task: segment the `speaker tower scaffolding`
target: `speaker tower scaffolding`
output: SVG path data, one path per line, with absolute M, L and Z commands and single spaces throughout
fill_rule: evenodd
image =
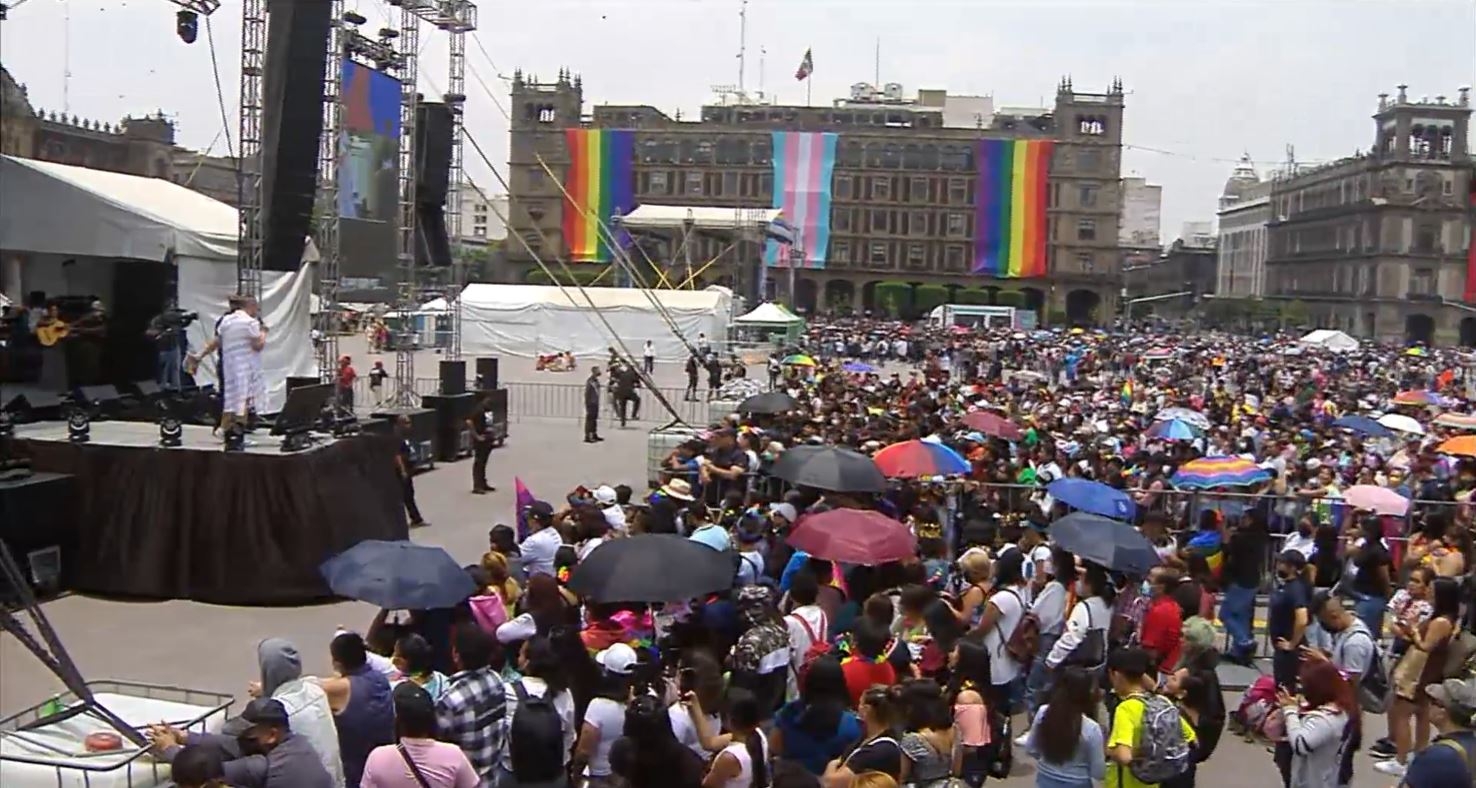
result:
M 266 0 L 242 0 L 242 35 L 240 73 L 238 174 L 238 246 L 237 273 L 238 293 L 259 298 L 261 280 L 263 243 L 262 208 L 262 164 L 261 153 L 265 59 L 267 32 Z

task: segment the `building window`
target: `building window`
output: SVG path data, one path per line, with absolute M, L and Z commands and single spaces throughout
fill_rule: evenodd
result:
M 953 238 L 963 237 L 966 233 L 966 215 L 959 212 L 950 212 L 947 216 L 946 233 L 948 237 Z
M 908 243 L 907 261 L 909 267 L 918 268 L 922 268 L 926 266 L 926 249 L 925 244 L 918 242 Z
M 535 231 L 530 231 L 522 233 L 522 238 L 529 252 L 535 254 L 541 253 L 542 249 L 542 235 Z
M 870 223 L 868 228 L 869 232 L 876 233 L 889 233 L 887 211 L 876 209 L 870 210 Z
M 1085 218 L 1078 220 L 1077 227 L 1077 240 L 1088 241 L 1096 239 L 1096 224 L 1094 219 Z
M 930 201 L 929 179 L 925 177 L 913 177 L 909 179 L 909 188 L 908 201 L 915 202 L 925 203 Z
M 685 174 L 685 185 L 684 194 L 693 195 L 699 195 L 703 194 L 703 173 L 697 172 L 690 172 Z
M 528 178 L 528 189 L 535 192 L 542 190 L 545 180 L 545 176 L 543 170 L 539 168 L 530 168 Z
M 911 235 L 929 235 L 929 214 L 925 211 L 912 211 L 909 220 L 909 231 Z
M 957 244 L 949 244 L 946 248 L 946 266 L 948 270 L 957 271 L 964 269 L 964 246 Z
M 847 175 L 839 175 L 835 177 L 834 197 L 838 199 L 850 199 L 852 196 L 853 182 L 851 176 Z
M 1100 136 L 1106 133 L 1106 123 L 1104 119 L 1098 117 L 1084 116 L 1079 119 L 1078 127 L 1081 134 L 1091 136 Z
M 772 172 L 764 172 L 759 174 L 758 179 L 758 193 L 754 196 L 763 197 L 767 197 L 772 194 L 773 180 L 773 176 Z
M 537 122 L 545 124 L 550 124 L 556 122 L 557 118 L 556 110 L 550 106 L 541 106 L 537 112 Z
M 1101 169 L 1102 163 L 1102 156 L 1101 151 L 1094 148 L 1087 148 L 1080 151 L 1077 161 L 1077 171 L 1083 173 L 1095 173 Z
M 664 171 L 654 171 L 649 173 L 649 192 L 656 194 L 666 195 L 670 193 L 670 186 L 668 172 Z
M 1435 291 L 1435 274 L 1432 268 L 1422 268 L 1414 270 L 1411 277 L 1410 295 L 1433 295 Z
M 832 228 L 834 232 L 842 233 L 851 231 L 852 227 L 852 211 L 847 208 L 837 208 L 832 213 Z
M 874 176 L 872 179 L 872 198 L 876 200 L 891 200 L 891 180 L 890 176 Z
M 1095 270 L 1093 255 L 1088 252 L 1079 252 L 1076 256 L 1077 267 L 1079 271 L 1086 273 L 1093 273 Z
M 722 174 L 722 194 L 730 196 L 736 196 L 739 192 L 739 173 L 730 171 Z
M 870 264 L 877 266 L 886 266 L 889 256 L 887 243 L 878 241 L 870 243 Z
M 487 234 L 487 228 L 484 226 L 475 226 L 473 232 L 473 236 L 479 238 L 485 238 Z
M 1434 224 L 1420 224 L 1415 229 L 1413 252 L 1420 253 L 1435 253 L 1439 251 L 1439 226 Z
M 712 164 L 715 146 L 713 142 L 708 140 L 702 140 L 697 143 L 695 159 L 695 162 L 701 164 Z
M 966 205 L 968 202 L 968 184 L 966 180 L 961 178 L 950 178 L 948 188 L 948 203 L 952 205 Z
M 1082 185 L 1079 189 L 1079 203 L 1081 207 L 1088 208 L 1097 206 L 1098 187 L 1091 185 Z
M 850 244 L 846 241 L 836 241 L 831 244 L 829 257 L 831 262 L 838 264 L 848 264 L 850 261 Z

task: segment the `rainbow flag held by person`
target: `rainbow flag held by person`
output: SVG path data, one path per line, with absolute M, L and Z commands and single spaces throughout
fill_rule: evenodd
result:
M 1023 278 L 1044 276 L 1047 271 L 1047 230 L 1048 178 L 1054 142 L 1047 140 L 984 139 L 978 142 L 975 245 L 972 273 L 1000 278 Z
M 798 243 L 804 254 L 802 268 L 824 269 L 829 240 L 833 174 L 835 169 L 838 135 L 831 132 L 772 132 L 773 207 L 780 209 L 783 221 L 797 231 Z M 771 239 L 766 242 L 764 260 L 768 267 L 789 267 L 790 245 Z
M 566 192 L 563 209 L 562 231 L 569 259 L 579 262 L 610 262 L 614 254 L 611 244 L 611 232 L 619 246 L 624 247 L 628 242 L 628 235 L 612 226 L 612 217 L 625 215 L 635 207 L 634 190 L 634 132 L 626 129 L 566 129 L 565 138 L 569 159 L 563 185 Z
M 1123 403 L 1127 404 L 1131 403 L 1134 395 L 1134 388 L 1132 380 L 1130 379 L 1125 381 L 1121 389 L 1120 395 Z
M 528 535 L 529 530 L 526 511 L 537 499 L 519 477 L 515 477 L 514 483 L 515 487 L 515 530 L 518 541 L 523 541 Z
M 1219 581 L 1224 559 L 1223 540 L 1222 533 L 1218 530 L 1199 530 L 1190 540 L 1186 546 L 1187 551 L 1203 556 L 1213 577 Z

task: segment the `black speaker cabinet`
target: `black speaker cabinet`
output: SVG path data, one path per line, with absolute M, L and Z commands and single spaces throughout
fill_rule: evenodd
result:
M 331 3 L 270 0 L 262 108 L 261 185 L 263 247 L 263 269 L 275 271 L 298 271 L 307 236 L 312 232 L 311 221 L 317 188 L 316 160 L 323 123 L 323 81 L 328 40 L 333 23 Z
M 317 376 L 290 376 L 286 378 L 286 391 L 290 392 L 295 389 L 300 387 L 317 385 L 322 382 Z
M 440 383 L 439 393 L 445 395 L 457 395 L 466 393 L 466 366 L 463 360 L 441 360 L 439 363 Z
M 45 599 L 71 588 L 79 544 L 79 535 L 75 504 L 80 499 L 74 477 L 59 473 L 37 472 L 26 478 L 0 482 L 0 536 L 36 596 Z M 0 605 L 10 605 L 17 601 L 14 590 L 0 576 Z
M 452 395 L 427 395 L 421 398 L 423 406 L 435 411 L 435 456 L 440 461 L 451 462 L 471 454 L 471 440 L 465 423 L 476 400 L 476 395 L 469 392 Z
M 480 357 L 475 360 L 476 383 L 475 388 L 482 391 L 499 389 L 499 359 L 495 357 Z

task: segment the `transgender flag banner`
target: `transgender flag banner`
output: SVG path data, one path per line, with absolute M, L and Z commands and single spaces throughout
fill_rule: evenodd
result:
M 780 209 L 782 221 L 798 230 L 800 248 L 804 250 L 804 268 L 824 269 L 829 240 L 833 174 L 835 165 L 838 135 L 830 132 L 772 132 L 774 197 L 773 207 Z M 765 264 L 771 267 L 789 267 L 789 245 L 770 239 L 765 248 Z

